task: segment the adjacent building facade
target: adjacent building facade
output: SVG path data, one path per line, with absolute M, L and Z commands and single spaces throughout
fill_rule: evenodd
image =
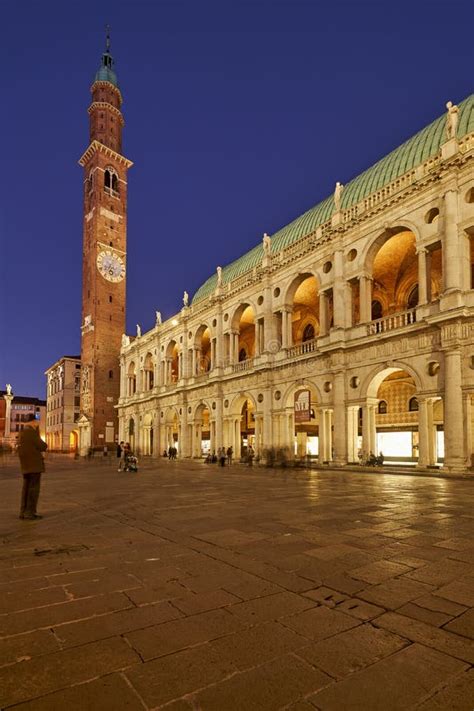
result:
M 27 424 L 32 414 L 39 423 L 39 429 L 40 435 L 46 442 L 46 401 L 33 397 L 15 395 L 10 385 L 7 385 L 6 391 L 0 390 L 0 443 L 3 448 L 15 448 L 18 440 L 19 434 Z
M 50 451 L 59 451 L 64 452 L 77 451 L 79 442 L 79 436 L 78 423 L 80 411 L 81 360 L 79 355 L 74 356 L 64 356 L 48 369 L 45 373 L 47 380 L 46 442 Z
M 448 103 L 446 113 L 344 187 L 338 183 L 332 195 L 238 259 L 209 278 L 189 302 L 185 292 L 182 309 L 163 324 L 159 313 L 152 331 L 123 339 L 120 364 L 119 436 L 141 454 L 156 456 L 173 443 L 182 457 L 199 457 L 205 450 L 231 446 L 238 457 L 251 445 L 262 457 L 271 449 L 284 449 L 292 456 L 310 455 L 340 467 L 382 450 L 386 459 L 424 468 L 439 466 L 452 473 L 473 471 L 474 439 L 474 95 L 457 106 Z M 118 175 L 125 176 L 125 166 L 117 159 Z

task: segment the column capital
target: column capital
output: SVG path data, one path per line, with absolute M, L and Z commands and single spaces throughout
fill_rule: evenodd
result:
M 421 246 L 416 247 L 416 253 L 417 255 L 422 254 L 426 254 L 428 253 L 428 249 L 424 246 L 420 245 Z

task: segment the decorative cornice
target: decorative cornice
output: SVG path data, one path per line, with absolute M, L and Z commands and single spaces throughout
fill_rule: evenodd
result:
M 123 99 L 120 91 L 117 86 L 108 81 L 98 80 L 93 82 L 90 89 L 91 93 L 93 92 L 94 88 L 96 85 L 103 86 L 108 88 L 112 88 L 113 91 L 116 92 L 120 100 L 120 103 L 123 103 Z
M 84 167 L 93 154 L 98 151 L 104 153 L 107 157 L 111 158 L 125 166 L 127 169 L 133 166 L 133 162 L 95 139 L 88 147 L 77 163 L 83 167 Z
M 93 102 L 88 109 L 88 114 L 90 115 L 94 109 L 110 110 L 113 113 L 118 117 L 120 121 L 122 126 L 124 126 L 125 122 L 121 111 L 108 102 Z

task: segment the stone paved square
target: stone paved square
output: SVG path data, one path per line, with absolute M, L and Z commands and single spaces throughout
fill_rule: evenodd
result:
M 219 468 L 199 462 L 143 461 L 138 473 L 117 472 L 113 457 L 89 462 L 48 454 L 39 507 L 44 519 L 32 522 L 17 519 L 21 484 L 15 457 L 4 459 L 0 471 L 0 709 L 22 711 L 195 709 L 202 711 L 305 709 L 347 711 L 473 709 L 474 621 L 474 481 L 409 475 L 233 467 Z

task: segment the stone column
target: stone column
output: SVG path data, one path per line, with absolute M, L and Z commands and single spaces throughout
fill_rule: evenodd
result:
M 363 408 L 363 449 L 367 457 L 371 451 L 375 455 L 376 453 L 376 410 L 378 403 L 377 399 L 368 398 Z
M 319 458 L 320 462 L 328 462 L 332 460 L 332 409 L 325 407 L 321 407 L 319 410 Z
M 436 462 L 436 451 L 434 446 L 435 442 L 434 434 L 433 415 L 433 399 L 424 397 L 418 397 L 418 406 L 419 404 L 418 417 L 419 451 L 417 468 L 425 468 L 429 466 L 433 466 Z
M 224 364 L 224 344 L 222 316 L 220 308 L 217 315 L 216 338 L 215 358 L 214 367 L 216 369 L 222 369 Z
M 444 224 L 443 247 L 443 280 L 444 294 L 448 292 L 461 289 L 462 275 L 460 267 L 460 251 L 458 227 L 458 216 L 457 193 L 455 189 L 448 189 L 444 196 L 444 201 L 445 213 L 443 222 Z
M 255 412 L 255 427 L 254 431 L 255 443 L 255 455 L 260 454 L 261 447 L 260 446 L 261 424 L 260 415 Z
M 348 325 L 346 318 L 347 301 L 348 297 L 347 290 L 347 283 L 344 276 L 344 262 L 343 251 L 337 248 L 334 253 L 334 275 L 333 298 L 334 328 L 344 328 Z
M 126 398 L 128 393 L 127 390 L 127 376 L 125 364 L 125 359 L 122 355 L 120 358 L 120 398 Z
M 9 437 L 11 433 L 11 403 L 14 396 L 11 394 L 6 394 L 3 396 L 6 403 L 5 422 L 5 438 Z
M 372 281 L 370 277 L 366 275 L 360 275 L 359 280 L 359 301 L 360 323 L 366 323 L 372 320 L 372 308 L 371 304 L 372 300 Z
M 348 463 L 358 463 L 358 432 L 359 410 L 359 405 L 355 406 L 349 406 L 347 409 L 347 433 L 348 455 Z
M 428 300 L 427 275 L 427 249 L 423 247 L 419 247 L 417 250 L 418 260 L 418 292 L 419 296 L 418 303 L 418 307 L 426 304 Z
M 466 465 L 466 458 L 464 454 L 464 431 L 462 387 L 462 362 L 460 350 L 455 349 L 444 352 L 444 428 L 445 446 L 444 469 L 455 472 L 464 472 Z
M 320 326 L 319 335 L 323 336 L 327 335 L 328 331 L 328 300 L 327 295 L 325 291 L 319 291 L 319 318 Z
M 333 392 L 334 416 L 334 461 L 336 465 L 341 466 L 347 464 L 347 443 L 346 439 L 347 431 L 346 417 L 345 396 L 345 378 L 343 370 L 335 373 L 334 378 Z
M 218 397 L 216 400 L 215 421 L 215 431 L 216 449 L 225 445 L 226 447 L 230 446 L 224 442 L 223 421 L 223 407 L 222 398 Z
M 263 412 L 263 448 L 269 448 L 273 446 L 272 427 L 271 400 L 271 393 L 268 389 L 264 391 Z
M 234 420 L 234 436 L 235 444 L 234 451 L 239 459 L 242 455 L 241 450 L 242 449 L 241 444 L 241 419 L 240 417 Z
M 472 469 L 474 468 L 474 431 L 473 427 L 474 423 L 473 421 L 474 413 L 474 403 L 473 399 L 474 395 L 470 393 L 466 393 L 465 398 L 465 407 L 466 437 L 466 444 L 467 466 Z

